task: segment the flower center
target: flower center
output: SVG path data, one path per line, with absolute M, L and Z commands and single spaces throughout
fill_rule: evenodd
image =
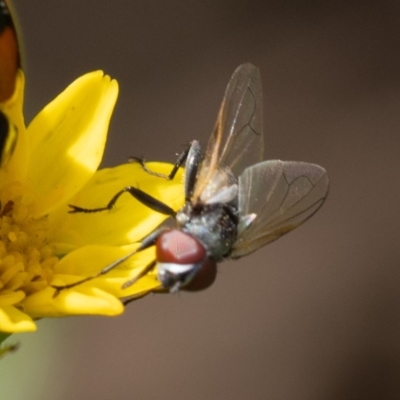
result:
M 21 290 L 26 296 L 43 289 L 48 286 L 52 278 L 55 265 L 58 261 L 53 247 L 48 242 L 48 221 L 46 217 L 38 219 L 32 218 L 31 213 L 33 202 L 23 190 L 22 184 L 15 182 L 3 187 L 0 192 L 1 205 L 0 212 L 0 306 L 2 296 Z

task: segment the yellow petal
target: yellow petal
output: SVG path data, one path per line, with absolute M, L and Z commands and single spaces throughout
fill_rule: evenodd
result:
M 105 275 L 99 281 L 98 286 L 103 288 L 119 298 L 123 298 L 140 295 L 150 292 L 161 290 L 161 284 L 157 277 L 157 272 L 156 267 L 139 279 L 136 280 L 144 272 L 149 264 L 155 260 L 155 248 L 153 247 L 135 254 L 122 264 L 122 270 L 117 269 Z M 132 285 L 125 287 L 126 283 L 135 279 L 135 281 Z
M 117 98 L 118 90 L 117 82 L 104 75 L 100 70 L 85 75 L 78 79 L 40 112 L 28 127 L 28 133 L 31 155 L 27 175 L 27 182 L 36 196 L 37 204 L 36 217 L 49 213 L 75 194 L 91 177 L 97 168 L 102 158 L 111 114 Z
M 55 267 L 55 273 L 59 275 L 67 275 L 85 277 L 95 274 L 108 265 L 118 259 L 133 251 L 133 250 L 139 246 L 135 245 L 123 247 L 102 246 L 87 246 L 81 247 L 74 251 L 68 254 L 59 261 Z
M 54 289 L 49 287 L 42 291 L 35 293 L 27 298 L 24 303 L 25 311 L 34 317 L 55 317 L 73 315 L 101 315 L 112 316 L 121 314 L 124 308 L 121 302 L 114 296 L 98 288 L 97 287 L 83 286 L 78 286 L 73 290 L 67 290 L 61 291 L 58 295 L 54 297 Z
M 42 317 L 74 315 L 106 315 L 110 316 L 117 315 L 123 312 L 123 304 L 117 299 L 126 295 L 116 296 L 122 292 L 122 284 L 132 278 L 132 270 L 123 265 L 100 278 L 94 279 L 69 289 L 62 290 L 56 295 L 56 290 L 51 287 L 31 295 L 24 302 L 24 308 L 31 315 L 35 317 Z M 110 263 L 132 251 L 137 245 L 124 248 L 119 247 L 91 246 L 82 247 L 62 258 L 57 265 L 52 285 L 64 285 L 76 282 L 99 271 Z M 147 259 L 155 256 L 148 254 Z
M 26 298 L 23 304 L 26 311 L 32 316 L 36 317 L 76 315 L 117 315 L 123 312 L 123 304 L 117 299 L 131 296 L 144 294 L 160 287 L 160 283 L 157 279 L 156 271 L 151 272 L 126 289 L 122 288 L 123 284 L 139 275 L 143 270 L 154 258 L 154 247 L 137 254 L 111 271 L 100 277 L 93 279 L 69 289 L 62 289 L 57 293 L 54 288 L 49 287 L 42 291 L 33 294 Z M 132 252 L 138 245 L 124 247 L 88 246 L 80 248 L 61 259 L 56 268 L 52 285 L 62 286 L 72 283 L 78 282 L 84 278 L 95 274 L 111 263 Z
M 12 292 L 4 294 L 0 294 L 0 307 L 15 305 L 25 298 L 25 293 L 22 291 L 15 291 L 17 292 Z
M 161 284 L 157 278 L 157 272 L 155 268 L 137 281 L 129 287 L 123 288 L 124 284 L 141 276 L 149 264 L 155 260 L 155 248 L 151 247 L 132 256 L 112 270 L 101 276 L 84 283 L 78 286 L 85 287 L 95 286 L 113 295 L 118 298 L 122 298 L 149 292 L 160 288 Z M 77 282 L 89 276 L 93 276 L 106 267 L 125 256 L 132 253 L 138 246 L 139 244 L 121 247 L 93 246 L 85 246 L 64 257 L 57 265 L 56 272 L 57 281 L 51 283 L 62 286 L 73 282 Z
M 132 296 L 140 296 L 152 292 L 156 292 L 160 289 L 162 289 L 161 283 L 158 281 L 157 276 L 156 270 L 152 271 L 154 272 L 149 273 L 140 279 L 132 285 L 126 288 L 122 288 L 122 286 L 116 286 L 116 291 L 112 293 L 117 297 L 122 298 L 128 298 Z M 122 282 L 125 283 L 126 281 Z
M 34 331 L 36 330 L 36 326 L 32 319 L 26 314 L 22 312 L 16 308 L 12 306 L 6 306 L 0 308 L 0 332 L 21 332 Z
M 126 282 L 138 277 L 151 262 L 155 260 L 155 252 L 154 247 L 140 252 L 132 256 L 115 268 L 100 277 L 94 279 L 68 290 L 73 290 L 93 286 L 108 292 L 118 298 L 127 297 L 160 288 L 160 283 L 157 279 L 157 274 L 155 269 L 132 285 L 127 288 L 122 288 Z M 60 261 L 57 265 L 55 270 L 56 274 L 55 279 L 51 284 L 63 286 L 70 283 L 79 281 L 87 277 L 93 276 L 112 263 L 125 256 L 132 253 L 138 246 L 138 244 L 122 247 L 100 246 L 87 246 L 80 248 L 64 257 Z
M 123 285 L 127 282 L 137 278 L 145 271 L 148 265 L 155 260 L 155 249 L 153 247 L 133 255 L 113 269 L 101 276 L 67 290 L 74 290 L 80 286 L 81 288 L 93 286 L 101 289 L 113 295 L 118 298 L 122 298 L 147 292 L 160 288 L 161 285 L 157 278 L 157 272 L 155 268 L 129 287 L 123 289 Z M 51 284 L 62 286 L 74 282 L 78 282 L 84 278 L 96 275 L 104 268 L 127 255 L 132 254 L 139 244 L 132 245 L 121 247 L 99 246 L 87 246 L 80 248 L 61 259 L 56 268 L 56 279 Z
M 50 221 L 52 228 L 52 242 L 58 244 L 60 250 L 63 246 L 67 248 L 69 243 L 78 246 L 93 244 L 122 245 L 137 242 L 154 230 L 157 226 L 168 217 L 164 215 L 153 211 L 136 200 L 128 193 L 124 193 L 117 202 L 114 209 L 95 213 L 84 213 L 68 214 L 68 207 L 62 207 L 50 216 Z M 99 170 L 88 183 L 69 203 L 86 208 L 95 208 L 105 206 L 117 192 L 127 186 L 135 186 L 168 205 L 176 211 L 183 205 L 184 199 L 181 170 L 172 182 L 168 180 L 150 175 L 144 171 L 138 163 L 130 163 L 113 168 Z M 173 165 L 161 163 L 148 163 L 147 165 L 152 171 L 167 174 L 171 171 Z
M 11 134 L 15 135 L 16 145 L 10 160 L 2 169 L 0 173 L 0 185 L 16 180 L 22 180 L 25 176 L 27 168 L 28 158 L 28 147 L 27 138 L 23 115 L 23 103 L 25 78 L 21 70 L 19 71 L 17 77 L 16 85 L 14 94 L 7 102 L 0 104 L 0 108 L 7 118 L 11 126 L 10 125 Z

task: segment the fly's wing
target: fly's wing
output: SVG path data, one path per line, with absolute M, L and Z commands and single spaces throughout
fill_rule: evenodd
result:
M 254 64 L 246 63 L 237 68 L 231 78 L 226 90 L 213 133 L 209 140 L 205 156 L 200 169 L 192 198 L 194 203 L 200 200 L 205 203 L 223 189 L 237 182 L 237 177 L 241 175 L 245 168 L 262 161 L 263 153 L 262 114 L 262 90 L 259 70 Z
M 285 162 L 276 160 L 262 162 L 246 169 L 239 179 L 239 214 L 241 218 L 251 216 L 250 220 L 254 219 L 250 225 L 239 232 L 238 239 L 231 254 L 234 259 L 250 253 L 275 240 L 299 226 L 309 218 L 321 207 L 328 193 L 329 182 L 326 171 L 318 165 L 299 162 Z

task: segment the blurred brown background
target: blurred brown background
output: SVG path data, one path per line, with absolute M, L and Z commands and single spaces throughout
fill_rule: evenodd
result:
M 123 316 L 116 318 L 77 318 L 40 321 L 38 334 L 18 336 L 23 345 L 18 353 L 3 360 L 0 365 L 2 398 L 39 400 L 102 399 L 231 399 L 307 400 L 376 399 L 400 399 L 400 256 L 399 243 L 400 159 L 400 2 L 395 0 L 373 1 L 262 1 L 240 0 L 195 1 L 15 0 L 24 39 L 27 80 L 26 112 L 29 119 L 76 77 L 90 70 L 103 69 L 119 81 L 121 90 L 111 127 L 103 167 L 122 163 L 131 155 L 173 162 L 183 145 L 195 137 L 205 144 L 213 126 L 224 90 L 234 68 L 247 60 L 259 65 L 264 80 L 266 157 L 314 162 L 327 168 L 332 183 L 329 198 L 319 213 L 298 230 L 240 261 L 223 263 L 215 286 L 202 293 L 148 297 L 131 305 Z

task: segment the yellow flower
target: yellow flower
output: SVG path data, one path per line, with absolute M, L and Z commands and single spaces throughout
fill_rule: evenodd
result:
M 118 95 L 118 83 L 98 71 L 82 76 L 42 110 L 26 129 L 22 114 L 24 75 L 19 71 L 14 97 L 0 104 L 0 109 L 9 120 L 18 137 L 15 149 L 9 161 L 5 162 L 0 170 L 0 332 L 19 332 L 36 330 L 35 319 L 50 316 L 60 316 L 84 314 L 118 315 L 124 310 L 120 298 L 144 294 L 160 287 L 155 273 L 149 273 L 127 289 L 121 289 L 123 283 L 136 276 L 154 257 L 154 249 L 142 252 L 106 275 L 58 292 L 51 285 L 65 285 L 95 274 L 115 260 L 132 251 L 140 240 L 159 225 L 166 217 L 150 210 L 127 194 L 122 196 L 114 210 L 91 214 L 68 214 L 68 203 L 88 208 L 105 206 L 113 195 L 125 186 L 134 185 L 178 210 L 183 203 L 180 171 L 174 182 L 148 175 L 136 162 L 96 171 L 103 155 L 109 121 Z M 150 163 L 149 168 L 161 173 L 168 173 L 172 167 L 168 164 Z

